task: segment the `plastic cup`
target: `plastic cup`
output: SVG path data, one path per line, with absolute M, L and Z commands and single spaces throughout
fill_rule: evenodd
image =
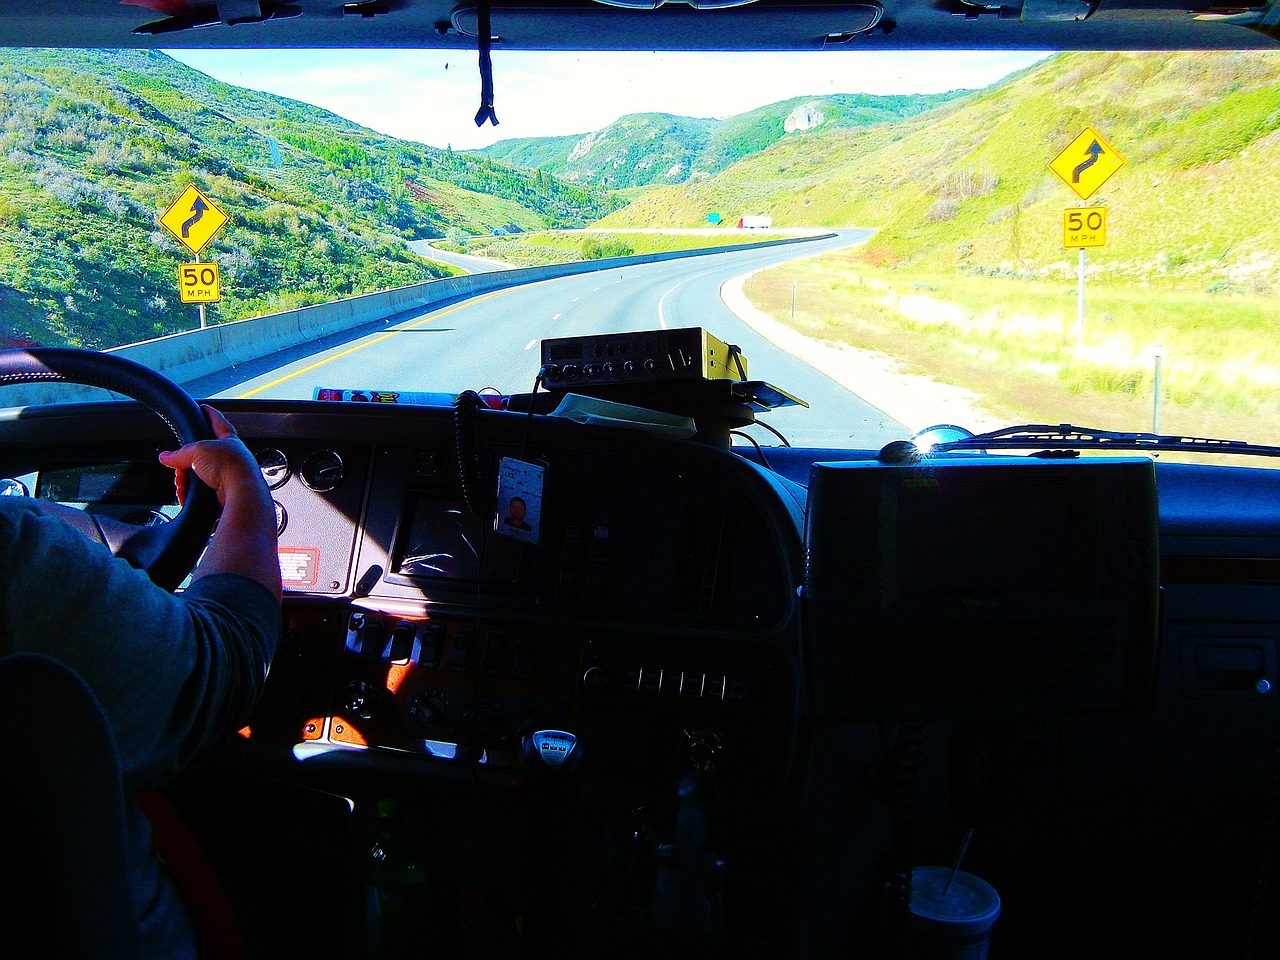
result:
M 937 866 L 913 868 L 907 939 L 907 956 L 913 960 L 983 960 L 987 957 L 992 927 L 1002 910 L 999 895 L 992 886 L 974 875 L 958 870 L 947 886 L 953 868 Z

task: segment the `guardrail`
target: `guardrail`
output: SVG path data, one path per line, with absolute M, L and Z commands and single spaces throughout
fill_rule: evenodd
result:
M 181 386 L 237 365 L 329 336 L 431 307 L 442 306 L 486 292 L 532 282 L 641 264 L 717 253 L 806 242 L 836 236 L 831 232 L 808 236 L 788 237 L 747 244 L 736 244 L 463 275 L 212 326 L 111 349 L 103 352 L 122 355 L 164 374 Z M 106 392 L 96 388 L 66 385 L 34 384 L 7 387 L 0 394 L 0 406 L 19 406 L 102 398 Z

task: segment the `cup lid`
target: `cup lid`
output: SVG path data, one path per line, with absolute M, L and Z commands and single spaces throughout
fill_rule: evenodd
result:
M 957 871 L 948 888 L 947 883 L 952 868 L 937 866 L 913 868 L 911 896 L 909 908 L 913 915 L 929 920 L 971 928 L 975 933 L 990 926 L 999 915 L 1001 907 L 999 895 L 992 886 L 980 878 L 962 871 Z

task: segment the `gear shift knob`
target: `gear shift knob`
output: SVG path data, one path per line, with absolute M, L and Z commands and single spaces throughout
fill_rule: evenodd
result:
M 525 734 L 521 740 L 521 749 L 524 759 L 533 767 L 552 771 L 571 772 L 577 765 L 581 756 L 581 751 L 578 747 L 577 737 L 571 732 L 554 729 L 539 729 Z

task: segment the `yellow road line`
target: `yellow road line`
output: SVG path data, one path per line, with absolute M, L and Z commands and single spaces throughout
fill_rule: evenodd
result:
M 470 305 L 492 298 L 510 291 L 503 289 L 470 299 L 464 302 L 428 315 L 406 326 L 398 327 L 383 334 L 302 368 L 240 395 L 235 399 L 246 399 L 362 349 L 380 342 L 400 332 L 406 331 L 435 319 L 449 314 Z

